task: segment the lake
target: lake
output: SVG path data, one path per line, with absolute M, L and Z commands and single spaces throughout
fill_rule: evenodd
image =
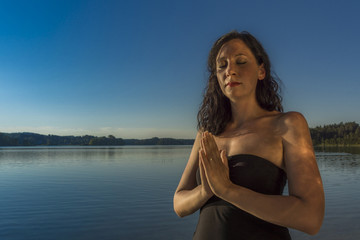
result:
M 191 150 L 191 146 L 123 146 L 115 147 L 0 147 L 0 240 L 26 240 L 77 239 L 81 240 L 98 239 L 134 239 L 180 240 L 191 239 L 197 223 L 198 213 L 184 218 L 177 217 L 173 210 L 172 198 Z M 292 239 L 302 239 L 343 240 L 360 238 L 360 171 L 360 152 L 356 149 L 336 149 L 319 149 L 316 153 L 318 163 L 323 179 L 326 197 L 326 213 L 322 228 L 316 236 L 309 236 L 298 231 L 291 230 Z

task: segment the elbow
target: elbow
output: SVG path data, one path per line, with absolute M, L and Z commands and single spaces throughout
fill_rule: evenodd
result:
M 195 208 L 197 207 L 193 205 L 193 200 L 185 199 L 184 200 L 184 195 L 179 193 L 175 193 L 173 200 L 173 208 L 176 214 L 181 218 L 188 216 L 194 213 L 199 208 Z
M 304 228 L 304 232 L 312 236 L 316 235 L 319 231 L 321 227 L 321 224 L 317 225 L 310 226 L 305 229 Z
M 324 216 L 324 214 L 320 214 L 317 219 L 317 220 L 314 224 L 312 228 L 309 230 L 312 230 L 308 233 L 311 235 L 314 235 L 318 233 L 320 231 L 322 224 Z
M 319 231 L 321 226 L 310 226 L 305 229 L 303 231 L 308 234 L 312 236 L 316 235 Z
M 316 235 L 320 230 L 322 225 L 323 219 L 323 215 L 315 216 L 312 218 L 313 220 L 314 221 L 308 220 L 306 225 L 304 229 L 302 230 L 306 233 L 313 236 L 314 235 Z
M 174 209 L 174 210 L 177 216 L 181 218 L 185 217 L 186 215 L 180 211 L 175 208 Z
M 308 213 L 304 214 L 302 220 L 303 224 L 303 228 L 302 231 L 310 235 L 315 235 L 320 231 L 323 221 L 325 213 L 325 201 L 323 196 L 319 201 L 315 202 L 313 202 L 307 209 L 307 211 L 303 211 Z
M 308 232 L 306 232 L 310 235 L 315 235 L 320 231 L 323 221 L 325 213 L 325 206 L 324 201 L 322 205 L 317 207 L 317 211 L 314 211 L 314 216 L 312 217 L 313 221 L 309 221 L 310 224 L 311 222 L 311 226 L 308 227 Z
M 180 210 L 178 206 L 177 208 L 174 202 L 174 210 L 177 216 L 181 218 L 182 218 L 188 215 L 189 214 L 187 214 L 183 211 L 181 209 Z
M 173 203 L 173 207 L 174 211 L 178 217 L 182 218 L 186 216 L 186 214 L 181 209 L 179 206 L 179 205 L 176 200 L 176 198 L 174 195 Z

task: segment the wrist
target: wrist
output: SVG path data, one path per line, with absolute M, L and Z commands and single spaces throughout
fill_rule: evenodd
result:
M 206 200 L 210 199 L 213 195 L 213 194 L 210 189 L 210 191 L 206 191 L 200 184 L 200 194 L 201 198 Z
M 231 191 L 232 193 L 235 186 L 230 180 L 229 182 L 225 184 L 223 188 L 221 188 L 221 192 L 220 190 L 217 196 L 223 199 L 227 199 L 230 194 L 231 196 Z

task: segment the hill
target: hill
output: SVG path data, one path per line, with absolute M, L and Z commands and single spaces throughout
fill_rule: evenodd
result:
M 128 139 L 116 138 L 110 134 L 108 137 L 99 137 L 87 135 L 83 136 L 66 136 L 48 135 L 44 135 L 33 133 L 24 132 L 22 133 L 0 133 L 0 146 L 63 146 L 70 145 L 109 146 L 134 145 L 192 145 L 195 140 L 189 139 L 158 138 L 157 137 L 149 139 Z
M 0 133 L 0 146 L 50 146 L 73 145 L 108 146 L 131 145 L 192 145 L 195 139 L 184 139 L 162 138 L 155 137 L 148 139 L 129 139 L 115 138 L 114 136 L 110 135 L 106 137 L 99 137 L 87 135 L 83 136 L 67 136 L 45 135 L 23 132 L 25 133 Z M 318 126 L 314 128 L 309 128 L 314 146 L 352 146 L 356 145 L 360 146 L 360 126 L 355 122 L 345 122 L 347 123 L 339 122 L 341 123 Z

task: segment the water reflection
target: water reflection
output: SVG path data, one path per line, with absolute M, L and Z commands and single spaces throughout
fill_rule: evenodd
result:
M 191 239 L 197 220 L 197 214 L 180 219 L 175 215 L 172 205 L 172 197 L 190 153 L 192 146 L 123 146 L 106 148 L 82 147 L 25 148 L 0 148 L 0 206 L 7 206 L 2 209 L 3 219 L 0 223 L 0 239 L 48 239 L 52 235 L 56 239 L 177 239 Z M 316 157 L 323 180 L 326 197 L 326 213 L 323 227 L 318 235 L 311 237 L 296 231 L 292 231 L 293 240 L 308 239 L 353 239 L 360 234 L 358 226 L 360 194 L 357 189 L 360 182 L 360 148 L 334 148 L 330 149 L 316 149 Z M 31 236 L 24 237 L 24 232 L 28 232 Z
M 315 151 L 318 152 L 335 153 L 343 153 L 356 154 L 360 154 L 360 147 L 354 147 L 356 146 L 348 147 L 335 146 L 331 147 L 315 147 Z
M 108 147 L 83 147 L 4 147 L 0 148 L 0 166 L 13 167 L 20 167 L 34 165 L 42 166 L 51 164 L 52 165 L 57 163 L 62 165 L 67 163 L 72 164 L 80 161 L 82 165 L 85 160 L 87 164 L 94 162 L 115 162 L 120 161 L 123 163 L 139 162 L 139 160 L 155 164 L 174 164 L 184 159 L 184 152 L 187 159 L 190 146 L 130 146 Z
M 335 172 L 345 172 L 355 174 L 359 171 L 360 165 L 360 147 L 346 147 L 348 148 L 340 147 L 331 147 L 324 149 L 316 149 L 316 157 L 319 167 L 323 173 L 330 172 L 334 173 Z

